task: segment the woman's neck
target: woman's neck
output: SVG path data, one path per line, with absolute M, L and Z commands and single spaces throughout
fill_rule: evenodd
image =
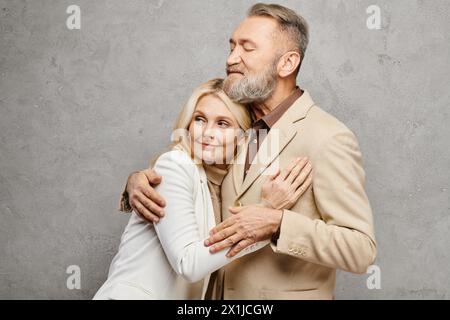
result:
M 226 164 L 209 164 L 204 163 L 203 166 L 205 170 L 207 177 L 209 181 L 216 185 L 221 185 L 224 178 L 228 171 L 228 165 Z
M 214 164 L 210 166 L 223 170 L 227 170 L 228 166 L 227 164 Z

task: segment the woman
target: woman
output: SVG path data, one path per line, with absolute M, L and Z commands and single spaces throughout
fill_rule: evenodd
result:
M 161 155 L 155 163 L 155 170 L 164 177 L 164 182 L 157 187 L 157 191 L 167 200 L 166 215 L 160 222 L 154 225 L 149 223 L 133 212 L 122 236 L 119 250 L 112 262 L 107 279 L 93 299 L 200 299 L 204 298 L 211 273 L 237 258 L 255 251 L 266 245 L 270 241 L 262 241 L 242 251 L 233 258 L 226 257 L 227 249 L 212 255 L 203 243 L 209 232 L 220 219 L 220 185 L 227 171 L 228 163 L 237 155 L 239 143 L 243 140 L 242 132 L 250 127 L 251 119 L 246 107 L 232 102 L 222 90 L 223 79 L 214 79 L 196 89 L 182 111 L 176 123 L 174 132 L 178 137 L 171 150 Z M 283 204 L 279 209 L 287 208 L 294 203 L 292 197 L 293 193 L 296 201 L 310 184 L 310 179 L 304 180 L 298 173 L 302 167 L 310 171 L 310 166 L 305 161 L 294 163 L 281 174 L 272 176 L 263 188 L 262 203 L 276 207 Z M 290 191 L 280 197 L 280 193 L 270 192 L 276 188 L 277 176 L 287 176 L 291 172 L 297 174 L 290 185 Z

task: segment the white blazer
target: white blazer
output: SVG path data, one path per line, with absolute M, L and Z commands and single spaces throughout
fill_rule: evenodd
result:
M 208 247 L 204 246 L 203 242 L 208 237 L 209 230 L 215 226 L 214 213 L 205 173 L 203 167 L 196 165 L 186 153 L 180 150 L 172 150 L 161 155 L 158 159 L 154 168 L 163 178 L 162 182 L 156 189 L 166 200 L 165 216 L 155 225 L 148 223 L 133 212 L 122 236 L 118 252 L 112 261 L 106 281 L 95 295 L 93 299 L 203 299 L 205 294 L 211 273 L 229 263 L 235 259 L 255 251 L 267 245 L 269 241 L 259 242 L 245 249 L 233 258 L 226 258 L 227 248 L 215 254 L 211 254 Z

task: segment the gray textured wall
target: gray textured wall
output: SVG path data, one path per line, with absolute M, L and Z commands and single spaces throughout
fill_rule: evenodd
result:
M 1 1 L 0 6 L 0 260 L 0 298 L 9 299 L 90 299 L 105 278 L 127 217 L 117 211 L 118 197 L 129 172 L 147 166 L 148 159 L 166 145 L 172 124 L 181 106 L 195 86 L 212 77 L 223 76 L 229 36 L 253 1 L 162 1 L 108 1 L 66 0 Z M 450 4 L 449 0 L 328 0 L 302 1 L 279 1 L 303 14 L 311 26 L 311 42 L 299 79 L 300 85 L 310 91 L 317 103 L 343 121 L 357 134 L 364 156 L 368 182 L 367 189 L 373 207 L 379 251 L 376 263 L 381 269 L 381 290 L 369 290 L 366 286 L 367 275 L 338 274 L 337 298 L 399 298 L 450 298 L 450 255 L 449 152 Z M 382 30 L 368 30 L 366 8 L 372 3 L 381 7 Z M 81 270 L 81 290 L 69 290 L 66 286 L 66 267 L 77 264 Z M 81 6 L 81 30 L 68 30 L 66 9 L 71 3 Z

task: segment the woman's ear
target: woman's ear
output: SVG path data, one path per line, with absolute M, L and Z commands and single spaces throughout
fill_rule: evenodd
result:
M 295 72 L 300 64 L 301 60 L 301 55 L 296 51 L 290 51 L 286 53 L 280 58 L 280 59 L 278 67 L 278 74 L 281 78 L 285 78 L 289 76 Z

